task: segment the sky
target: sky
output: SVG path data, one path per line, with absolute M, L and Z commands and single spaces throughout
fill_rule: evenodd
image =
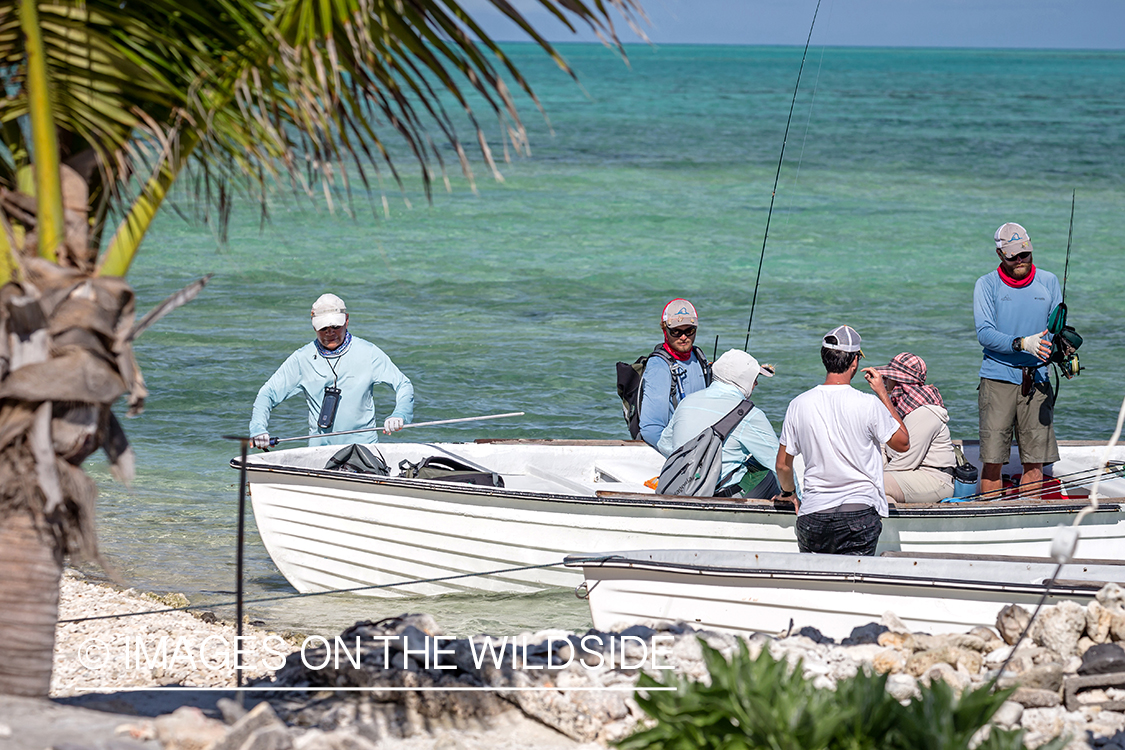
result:
M 812 39 L 813 45 L 1087 49 L 1125 49 L 1125 0 L 822 0 Z M 817 0 L 639 0 L 652 23 L 643 29 L 654 44 L 804 45 Z M 483 0 L 465 0 L 461 5 L 481 21 L 485 30 L 500 41 L 527 41 L 526 35 Z M 589 31 L 575 36 L 542 10 L 537 0 L 510 0 L 552 42 L 597 40 Z M 621 23 L 621 39 L 627 43 L 642 41 Z

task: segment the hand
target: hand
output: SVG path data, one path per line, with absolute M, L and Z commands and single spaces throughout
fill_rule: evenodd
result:
M 1042 332 L 1031 336 L 1027 336 L 1020 339 L 1020 348 L 1024 351 L 1033 354 L 1042 361 L 1046 361 L 1051 352 L 1051 343 L 1046 339 L 1047 329 Z
M 878 395 L 886 395 L 886 387 L 883 378 L 876 368 L 870 367 L 862 369 L 865 378 L 872 389 Z
M 254 447 L 261 450 L 267 450 L 270 446 L 270 437 L 268 433 L 262 433 L 252 438 L 251 442 Z
M 385 421 L 383 427 L 384 434 L 389 434 L 401 430 L 404 425 L 404 419 L 397 417 L 388 417 Z

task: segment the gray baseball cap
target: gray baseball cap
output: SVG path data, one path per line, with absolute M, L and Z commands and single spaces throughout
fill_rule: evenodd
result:
M 842 325 L 833 329 L 823 336 L 823 348 L 851 353 L 858 352 L 860 357 L 864 357 L 861 347 L 861 338 L 857 331 L 846 325 Z
M 995 231 L 994 238 L 997 249 L 1001 250 L 1005 257 L 1010 259 L 1022 252 L 1033 252 L 1032 244 L 1025 229 L 1020 224 L 1008 222 L 1004 224 Z

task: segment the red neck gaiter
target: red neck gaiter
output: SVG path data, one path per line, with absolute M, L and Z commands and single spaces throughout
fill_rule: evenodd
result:
M 671 356 L 676 360 L 681 361 L 686 361 L 690 359 L 692 352 L 690 349 L 687 353 L 680 353 L 671 348 L 666 338 L 663 347 L 668 353 Z
M 1006 274 L 1002 266 L 997 267 L 998 273 L 1003 283 L 1012 288 L 1023 288 L 1031 284 L 1034 279 L 1036 271 L 1036 268 L 1033 264 L 1030 272 L 1024 279 L 1017 280 Z

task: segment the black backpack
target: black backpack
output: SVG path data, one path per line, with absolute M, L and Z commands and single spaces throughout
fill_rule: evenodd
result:
M 639 434 L 639 416 L 642 393 L 642 377 L 650 357 L 657 356 L 664 360 L 672 368 L 674 361 L 664 348 L 662 344 L 658 344 L 650 354 L 639 357 L 634 363 L 617 362 L 617 393 L 621 400 L 624 418 L 632 438 L 636 439 Z M 700 347 L 693 347 L 693 352 L 700 363 L 703 370 L 705 385 L 711 385 L 711 366 Z M 676 378 L 672 378 L 670 397 L 674 406 L 678 405 L 678 392 L 676 388 Z
M 352 444 L 340 450 L 331 457 L 325 467 L 326 469 L 357 473 L 363 473 L 389 476 L 389 468 L 378 449 L 376 449 L 374 455 L 368 448 L 358 444 Z
M 496 472 L 484 471 L 480 468 L 446 456 L 434 456 L 423 459 L 416 464 L 403 459 L 399 465 L 401 477 L 440 481 L 456 482 L 495 487 L 504 487 L 503 478 Z

